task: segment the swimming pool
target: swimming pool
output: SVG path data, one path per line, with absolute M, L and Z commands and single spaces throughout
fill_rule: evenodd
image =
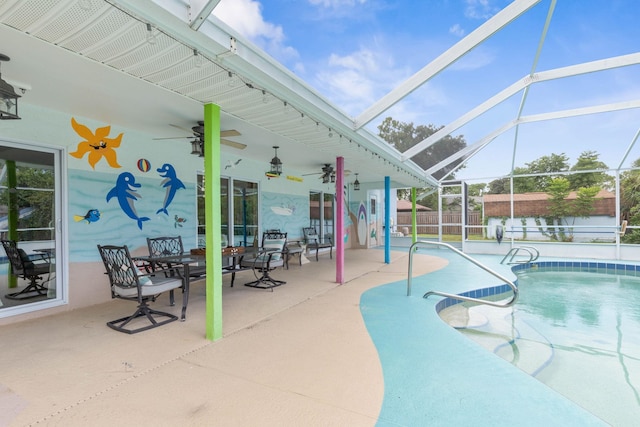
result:
M 637 425 L 640 415 L 640 267 L 607 263 L 558 262 L 534 264 L 534 268 L 517 266 L 520 297 L 516 305 L 508 310 L 484 306 L 470 307 L 465 315 L 470 325 L 458 329 L 465 335 L 570 399 L 608 423 L 616 426 Z M 458 308 L 441 311 L 443 318 L 453 317 L 453 323 L 460 321 L 460 314 L 466 311 L 460 303 Z
M 384 397 L 376 426 L 450 426 L 454 425 L 495 426 L 604 426 L 604 422 L 565 397 L 470 340 L 441 320 L 436 308 L 443 299 L 436 297 L 425 299 L 421 295 L 432 290 L 455 293 L 498 285 L 495 277 L 479 269 L 457 255 L 445 250 L 420 248 L 414 262 L 430 262 L 428 256 L 444 258 L 449 262 L 445 267 L 425 275 L 414 278 L 412 296 L 407 297 L 407 281 L 403 280 L 370 289 L 361 295 L 360 308 L 364 322 L 378 353 L 384 380 Z M 499 265 L 500 256 L 473 256 L 508 277 L 513 274 L 508 266 Z

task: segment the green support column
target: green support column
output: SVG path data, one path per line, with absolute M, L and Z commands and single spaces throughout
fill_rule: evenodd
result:
M 222 266 L 221 241 L 220 168 L 220 107 L 213 104 L 207 104 L 204 108 L 205 135 L 204 154 L 205 185 L 206 259 L 206 339 L 213 341 L 222 338 Z

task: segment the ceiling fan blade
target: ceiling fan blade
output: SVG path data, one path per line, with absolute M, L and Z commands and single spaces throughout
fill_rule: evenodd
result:
M 192 133 L 192 131 L 188 129 L 182 127 L 178 125 L 172 124 L 168 124 L 173 127 L 184 131 L 190 133 Z
M 240 136 L 241 134 L 240 132 L 234 129 L 230 129 L 232 130 L 223 130 L 220 132 L 220 136 L 224 138 L 225 137 L 229 137 Z
M 220 139 L 221 144 L 225 145 L 238 149 L 242 150 L 246 148 L 247 145 L 242 143 L 237 142 L 228 140 L 223 138 Z
M 190 139 L 194 137 L 192 136 L 178 136 L 176 137 L 169 137 L 153 138 L 153 140 L 162 140 L 179 139 Z

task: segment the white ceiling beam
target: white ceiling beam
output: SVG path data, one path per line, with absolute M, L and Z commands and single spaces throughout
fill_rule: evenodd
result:
M 550 70 L 526 76 L 495 95 L 457 119 L 453 121 L 429 137 L 403 152 L 402 158 L 404 162 L 423 151 L 443 138 L 497 105 L 515 94 L 526 87 L 535 83 L 568 77 L 583 74 L 627 66 L 640 64 L 640 53 L 625 55 Z
M 459 159 L 469 155 L 463 163 L 467 163 L 472 157 L 498 136 L 516 126 L 521 124 L 552 120 L 564 118 L 580 116 L 631 109 L 640 108 L 640 100 L 634 100 L 616 103 L 606 104 L 581 108 L 565 110 L 540 114 L 525 116 L 519 119 L 515 119 L 507 123 L 490 133 L 474 144 L 459 151 L 438 163 L 427 170 L 427 174 L 431 175 Z
M 193 30 L 197 31 L 209 16 L 212 12 L 215 7 L 220 3 L 220 0 L 191 0 L 189 8 L 190 21 L 189 25 Z
M 516 0 L 445 52 L 371 106 L 355 119 L 355 129 L 361 128 L 405 97 L 473 49 L 538 3 L 541 0 Z

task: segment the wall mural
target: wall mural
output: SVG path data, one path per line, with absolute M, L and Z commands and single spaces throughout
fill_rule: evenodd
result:
M 135 177 L 129 172 L 124 172 L 119 175 L 116 181 L 116 185 L 107 193 L 106 200 L 108 203 L 112 198 L 116 198 L 120 207 L 125 214 L 130 218 L 137 221 L 138 228 L 142 231 L 142 223 L 151 219 L 148 217 L 142 217 L 138 215 L 135 206 L 135 202 L 140 198 L 139 194 L 135 192 L 135 189 L 140 188 L 142 185 L 136 182 Z
M 308 226 L 309 220 L 308 197 L 302 196 L 296 196 L 279 193 L 262 192 L 262 205 L 261 209 L 262 217 L 262 226 L 263 230 L 272 229 L 278 229 L 288 233 L 288 238 L 299 237 L 303 237 L 302 228 Z
M 184 189 L 185 187 L 181 180 L 177 178 L 175 169 L 171 164 L 165 163 L 162 167 L 157 169 L 157 173 L 165 179 L 161 182 L 161 186 L 166 189 L 165 198 L 163 203 L 163 207 L 157 210 L 155 214 L 162 213 L 168 214 L 167 207 L 170 205 L 174 198 L 176 193 L 179 189 Z
M 103 157 L 112 168 L 121 168 L 117 161 L 117 154 L 115 149 L 120 147 L 123 134 L 121 133 L 115 138 L 108 138 L 111 128 L 110 126 L 101 127 L 96 129 L 95 133 L 91 131 L 88 127 L 79 123 L 72 117 L 71 124 L 76 133 L 85 140 L 79 143 L 75 152 L 71 152 L 70 155 L 76 158 L 81 159 L 88 153 L 87 161 L 94 170 L 96 165 Z
M 78 215 L 74 215 L 74 219 L 76 222 L 85 221 L 89 224 L 93 222 L 97 222 L 100 218 L 100 213 L 98 209 L 90 209 L 84 216 Z
M 100 259 L 95 244 L 127 244 L 132 251 L 136 248 L 146 248 L 146 236 L 182 234 L 186 249 L 196 245 L 196 222 L 192 219 L 194 215 L 195 184 L 185 183 L 186 188 L 178 192 L 168 208 L 169 215 L 162 213 L 153 215 L 163 204 L 167 189 L 160 185 L 156 174 L 140 174 L 137 170 L 134 182 L 141 187 L 125 188 L 125 198 L 120 200 L 116 194 L 108 201 L 105 195 L 117 188 L 117 176 L 111 173 L 87 170 L 69 169 L 69 211 L 77 214 L 69 228 L 70 258 L 71 262 L 95 261 Z M 143 232 L 139 226 L 137 218 L 151 218 L 142 222 Z M 120 204 L 123 199 L 126 209 L 131 209 L 129 217 Z M 135 200 L 126 197 L 127 192 L 135 193 Z M 133 176 L 134 172 L 124 172 Z
M 87 161 L 94 171 L 97 164 L 103 157 L 111 168 L 122 168 L 117 159 L 117 154 L 115 149 L 120 147 L 123 135 L 121 132 L 116 138 L 108 138 L 112 126 L 97 127 L 94 133 L 86 126 L 77 122 L 72 116 L 71 121 L 72 127 L 78 135 L 85 139 L 78 144 L 76 151 L 69 153 L 73 158 L 82 159 L 88 152 Z M 142 184 L 138 183 L 132 172 L 124 172 L 119 174 L 113 187 L 106 194 L 106 203 L 113 199 L 117 200 L 120 210 L 128 217 L 136 221 L 138 228 L 142 230 L 144 222 L 152 220 L 147 216 L 139 215 L 136 206 L 142 197 L 138 190 L 143 191 Z M 156 210 L 156 215 L 162 213 L 169 216 L 168 208 L 174 200 L 177 191 L 186 188 L 184 184 L 177 176 L 175 168 L 170 163 L 164 163 L 157 171 L 162 180 L 160 186 L 165 190 L 162 204 L 160 208 Z M 85 221 L 89 224 L 100 220 L 100 211 L 92 206 L 85 215 L 73 215 L 76 222 Z M 136 163 L 137 169 L 143 173 L 147 173 L 151 168 L 151 161 L 141 158 Z M 186 221 L 185 217 L 174 215 L 174 228 L 182 227 Z

